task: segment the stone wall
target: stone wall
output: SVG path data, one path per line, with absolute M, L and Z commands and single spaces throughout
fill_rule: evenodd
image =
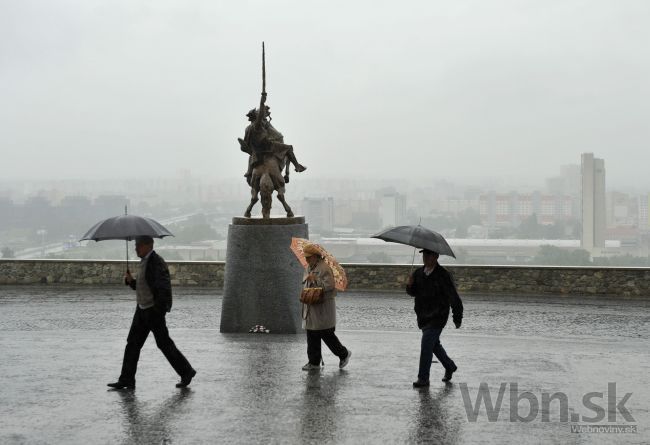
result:
M 626 297 L 650 297 L 650 268 L 622 268 L 527 266 L 468 266 L 456 265 L 447 267 L 454 275 L 460 292 L 524 294 L 611 295 Z M 120 284 L 126 267 L 124 261 L 46 260 L 4 260 L 0 261 L 0 285 L 15 284 L 68 284 L 81 285 Z M 365 290 L 402 290 L 410 269 L 409 265 L 345 264 L 350 289 Z M 168 262 L 174 285 L 223 288 L 225 262 Z M 134 262 L 132 269 L 138 266 Z
M 587 295 L 612 295 L 628 297 L 650 297 L 650 268 L 555 267 L 551 266 L 495 266 L 455 265 L 447 267 L 453 275 L 460 292 L 524 294 Z M 351 288 L 366 289 L 399 290 L 403 289 L 411 266 L 401 265 L 383 265 L 349 264 L 345 266 Z
M 0 260 L 0 284 L 70 284 L 81 285 L 118 284 L 122 282 L 126 267 L 124 261 L 72 260 Z M 223 288 L 225 262 L 168 262 L 173 285 L 188 286 L 199 286 Z M 130 264 L 131 271 L 137 271 L 138 264 L 137 261 Z

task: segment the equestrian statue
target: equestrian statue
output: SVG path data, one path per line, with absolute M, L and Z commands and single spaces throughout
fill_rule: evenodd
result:
M 246 218 L 251 218 L 251 210 L 261 197 L 263 218 L 270 218 L 273 191 L 275 191 L 277 198 L 282 204 L 288 217 L 293 217 L 294 214 L 284 198 L 285 186 L 289 181 L 289 172 L 290 164 L 293 164 L 296 172 L 303 172 L 307 168 L 298 162 L 294 153 L 293 146 L 284 143 L 283 136 L 271 123 L 270 107 L 266 105 L 265 51 L 263 42 L 262 47 L 262 90 L 259 108 L 250 110 L 246 115 L 250 123 L 245 130 L 244 138 L 238 138 L 241 150 L 249 155 L 248 168 L 245 177 L 251 188 L 251 200 L 244 214 Z

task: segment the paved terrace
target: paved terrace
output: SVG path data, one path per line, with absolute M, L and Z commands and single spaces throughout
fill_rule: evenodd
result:
M 136 391 L 107 391 L 105 384 L 118 377 L 125 338 L 134 306 L 133 295 L 124 287 L 1 286 L 0 290 L 0 444 L 84 444 L 323 443 L 581 443 L 648 443 L 650 439 L 650 359 L 647 353 L 650 337 L 650 302 L 646 300 L 619 301 L 600 298 L 465 295 L 466 317 L 462 329 L 446 328 L 441 340 L 460 368 L 450 385 L 438 381 L 443 371 L 434 363 L 431 388 L 417 391 L 410 386 L 417 373 L 419 339 L 409 298 L 399 293 L 344 293 L 338 299 L 340 339 L 354 352 L 349 367 L 340 372 L 336 358 L 326 351 L 324 371 L 308 373 L 299 369 L 306 361 L 304 336 L 256 334 L 224 335 L 219 333 L 221 298 L 213 289 L 179 288 L 168 322 L 173 339 L 199 372 L 189 389 L 175 389 L 177 378 L 150 338 L 142 351 Z M 519 392 L 530 391 L 541 401 L 542 393 L 565 392 L 573 415 L 595 416 L 581 401 L 584 393 L 608 391 L 608 382 L 616 382 L 617 402 L 629 392 L 633 393 L 625 405 L 635 420 L 631 423 L 618 414 L 619 425 L 638 425 L 636 434 L 571 433 L 570 422 L 561 421 L 557 401 L 547 412 L 550 421 L 543 421 L 542 412 L 529 422 L 509 421 L 511 385 L 506 388 L 498 420 L 490 422 L 483 406 L 474 422 L 469 420 L 463 400 L 464 383 L 474 403 L 481 382 L 488 384 L 495 403 L 500 383 L 517 383 Z M 520 416 L 528 414 L 527 401 L 521 400 Z M 591 401 L 606 407 L 600 398 Z

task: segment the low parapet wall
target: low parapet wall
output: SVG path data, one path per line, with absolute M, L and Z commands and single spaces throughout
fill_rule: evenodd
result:
M 650 297 L 650 268 L 559 267 L 547 266 L 494 266 L 454 265 L 446 267 L 453 273 L 460 292 L 524 294 L 611 295 L 627 297 Z M 4 260 L 0 261 L 0 285 L 19 284 L 56 284 L 81 285 L 120 284 L 126 267 L 124 261 L 62 260 Z M 379 264 L 343 264 L 348 275 L 349 289 L 382 290 L 402 290 L 411 267 L 407 265 Z M 223 288 L 225 262 L 175 262 L 169 261 L 173 284 L 179 286 L 195 286 Z
M 126 266 L 124 261 L 98 260 L 0 260 L 0 285 L 15 284 L 60 284 L 83 285 L 118 284 L 123 282 Z M 175 262 L 167 262 L 169 267 L 173 285 L 223 288 L 225 262 Z M 138 261 L 130 263 L 130 271 L 137 271 Z
M 650 297 L 650 269 L 646 268 L 563 267 L 559 266 L 499 266 L 451 265 L 446 267 L 453 275 L 460 292 L 521 294 L 588 295 L 606 295 L 632 297 Z M 352 288 L 361 289 L 403 290 L 411 265 L 406 265 L 344 264 Z

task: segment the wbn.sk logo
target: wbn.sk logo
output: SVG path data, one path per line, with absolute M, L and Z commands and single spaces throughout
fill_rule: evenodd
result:
M 617 401 L 616 382 L 609 382 L 606 396 L 601 392 L 590 392 L 583 395 L 582 404 L 585 409 L 590 411 L 587 415 L 574 412 L 569 416 L 570 409 L 568 396 L 562 392 L 551 393 L 541 392 L 541 400 L 534 394 L 528 391 L 520 392 L 516 382 L 501 383 L 494 402 L 493 394 L 486 382 L 480 383 L 474 403 L 466 383 L 459 383 L 468 420 L 476 423 L 483 405 L 488 421 L 496 422 L 501 414 L 503 399 L 509 385 L 509 421 L 514 422 L 531 422 L 537 419 L 541 410 L 541 422 L 551 422 L 551 412 L 557 413 L 559 408 L 559 422 L 574 422 L 595 423 L 604 421 L 609 422 L 620 422 L 622 418 L 626 422 L 636 422 L 625 406 L 633 393 L 627 393 Z

